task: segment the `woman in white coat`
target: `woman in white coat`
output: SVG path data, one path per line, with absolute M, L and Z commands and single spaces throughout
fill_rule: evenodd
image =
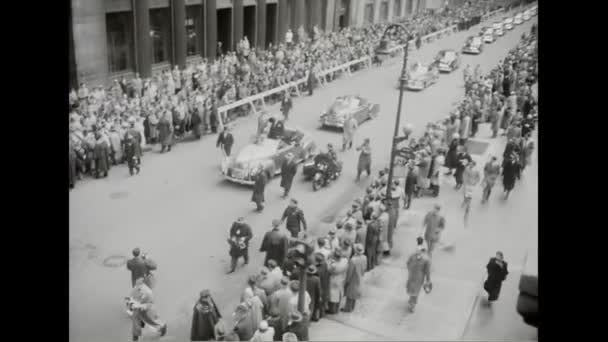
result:
M 338 313 L 340 303 L 344 295 L 344 287 L 347 269 L 348 269 L 348 259 L 344 258 L 342 254 L 339 250 L 336 250 L 330 259 L 328 270 L 330 275 L 329 280 L 330 284 L 329 295 L 329 305 L 328 314 L 334 314 Z

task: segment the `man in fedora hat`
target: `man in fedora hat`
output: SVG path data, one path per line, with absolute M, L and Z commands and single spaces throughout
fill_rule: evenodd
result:
M 285 160 L 281 166 L 281 180 L 280 185 L 284 190 L 283 198 L 288 197 L 292 184 L 293 180 L 297 172 L 297 165 L 294 160 L 294 156 L 292 152 L 288 152 Z
M 138 149 L 135 140 L 131 134 L 127 133 L 126 138 L 125 147 L 124 145 L 125 152 L 125 156 L 129 169 L 130 175 L 134 175 L 134 171 L 135 169 L 138 175 L 140 172 L 140 166 L 138 160 Z
M 240 341 L 248 341 L 252 338 L 255 331 L 258 326 L 254 324 L 250 310 L 247 304 L 241 302 L 237 307 L 233 315 L 235 320 L 235 324 L 233 330 L 238 336 Z
M 367 271 L 371 271 L 374 267 L 379 265 L 379 253 L 381 227 L 378 219 L 379 215 L 376 213 L 371 214 L 371 220 L 367 226 L 366 238 L 364 252 L 367 257 Z
M 418 245 L 416 251 L 410 255 L 407 262 L 408 274 L 408 279 L 406 285 L 406 290 L 409 297 L 408 304 L 408 311 L 413 313 L 415 308 L 420 291 L 425 284 L 430 284 L 431 282 L 430 276 L 431 262 L 430 258 L 426 251 L 423 241 L 418 241 Z
M 193 314 L 190 341 L 207 341 L 215 339 L 215 327 L 216 325 L 222 317 L 217 306 L 212 298 L 209 290 L 202 290 L 200 294 L 199 298 L 194 307 Z
M 265 234 L 260 248 L 260 252 L 265 252 L 266 254 L 264 261 L 264 265 L 268 265 L 269 260 L 273 260 L 280 264 L 282 264 L 286 256 L 287 251 L 288 247 L 288 240 L 286 235 L 279 230 L 280 221 L 275 218 L 272 222 L 272 230 Z
M 318 321 L 322 310 L 321 303 L 322 294 L 320 278 L 317 272 L 317 269 L 315 265 L 310 265 L 307 269 L 306 290 L 309 295 L 311 299 L 310 308 L 310 313 L 311 321 Z
M 362 244 L 357 243 L 354 247 L 354 251 L 355 255 L 349 261 L 345 282 L 345 291 L 346 303 L 342 311 L 346 312 L 350 312 L 354 310 L 356 302 L 361 296 L 361 289 L 360 289 L 364 274 L 367 267 L 367 257 L 363 254 L 364 248 Z
M 243 217 L 239 217 L 236 222 L 233 223 L 230 230 L 230 237 L 228 240 L 230 244 L 231 268 L 228 273 L 234 272 L 239 258 L 242 257 L 244 258 L 244 265 L 247 265 L 249 261 L 249 257 L 248 252 L 249 242 L 252 237 L 252 231 L 250 226 L 245 222 Z
M 299 342 L 300 341 L 309 341 L 308 332 L 308 324 L 303 316 L 299 311 L 296 310 L 291 312 L 289 318 L 289 323 L 286 332 L 295 334 Z

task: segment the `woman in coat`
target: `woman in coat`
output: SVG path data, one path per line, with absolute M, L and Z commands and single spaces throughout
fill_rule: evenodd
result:
M 360 299 L 361 295 L 361 289 L 360 289 L 364 274 L 367 267 L 367 258 L 363 253 L 365 248 L 360 244 L 355 244 L 355 249 L 354 247 L 355 254 L 349 262 L 345 280 L 345 289 L 346 303 L 342 311 L 347 312 L 351 312 L 355 309 L 356 300 Z
M 209 290 L 204 290 L 200 292 L 200 297 L 194 307 L 191 330 L 191 341 L 207 341 L 215 339 L 214 333 L 216 324 L 220 321 L 221 316 L 217 307 L 217 306 L 211 296 Z
M 357 176 L 356 180 L 359 181 L 361 173 L 366 170 L 368 176 L 371 175 L 371 154 L 370 139 L 366 138 L 361 146 L 356 149 L 357 151 L 361 151 L 358 161 L 357 172 Z
M 490 303 L 497 300 L 499 296 L 502 284 L 508 274 L 507 262 L 504 261 L 504 257 L 502 252 L 498 251 L 496 254 L 496 257 L 491 258 L 488 263 L 486 267 L 488 272 L 488 277 L 484 284 L 484 288 L 488 294 L 488 303 Z
M 330 275 L 329 280 L 330 284 L 329 295 L 329 305 L 328 314 L 334 314 L 338 313 L 339 306 L 343 296 L 344 296 L 344 286 L 347 268 L 348 268 L 348 260 L 344 257 L 340 251 L 335 251 L 329 264 L 328 270 Z
M 158 124 L 159 138 L 161 145 L 161 154 L 166 149 L 171 152 L 171 148 L 173 136 L 173 119 L 170 111 L 165 111 L 163 115 Z

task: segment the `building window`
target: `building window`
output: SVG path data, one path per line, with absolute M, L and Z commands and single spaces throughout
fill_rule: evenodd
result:
M 133 19 L 132 12 L 117 12 L 106 14 L 106 22 L 107 44 L 109 72 L 118 72 L 134 69 L 133 34 Z
M 153 64 L 167 62 L 171 62 L 172 56 L 171 27 L 171 14 L 169 8 L 150 9 L 150 34 L 152 42 L 152 60 Z
M 389 6 L 388 1 L 384 1 L 381 3 L 380 12 L 380 21 L 383 22 L 387 22 L 388 20 L 388 14 Z
M 202 5 L 192 5 L 190 6 L 186 6 L 186 24 L 187 46 L 187 56 L 197 56 L 203 54 L 202 46 L 203 42 L 203 27 L 202 14 L 203 12 Z
M 401 4 L 402 0 L 394 0 L 394 5 L 393 16 L 396 18 L 400 18 L 401 16 Z
M 364 22 L 367 24 L 372 24 L 374 19 L 374 5 L 369 3 L 365 5 L 364 12 Z

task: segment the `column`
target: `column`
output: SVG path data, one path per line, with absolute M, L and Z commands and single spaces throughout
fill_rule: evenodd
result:
M 243 0 L 233 0 L 233 43 L 232 50 L 236 50 L 236 44 L 238 44 L 243 38 L 244 11 L 243 6 Z M 228 47 L 225 48 L 228 50 Z
M 380 14 L 381 4 L 381 0 L 374 0 L 374 13 L 373 23 L 378 23 L 380 20 Z
M 256 20 L 257 30 L 257 46 L 264 49 L 266 45 L 266 30 L 267 20 L 266 13 L 267 7 L 266 0 L 257 0 L 257 16 Z
M 334 6 L 333 25 L 333 29 L 334 31 L 338 31 L 340 30 L 339 19 L 341 11 L 341 0 L 335 0 L 334 2 Z
M 326 19 L 325 26 L 324 30 L 329 31 L 335 30 L 334 29 L 335 5 L 336 0 L 327 0 L 327 5 L 325 9 L 326 13 Z
M 186 57 L 186 44 L 187 46 L 185 25 L 186 15 L 185 0 L 172 0 L 171 4 L 172 8 L 173 22 L 173 38 L 174 44 L 175 58 L 174 63 L 181 69 L 185 69 Z
M 320 30 L 322 27 L 322 23 L 321 25 L 322 17 L 322 0 L 311 0 L 310 10 L 311 14 L 312 21 L 312 25 L 311 30 L 315 26 L 317 26 Z
M 216 0 L 205 0 L 206 22 L 206 30 L 205 30 L 207 42 L 206 55 L 209 60 L 213 60 L 216 58 L 217 50 L 217 13 Z
M 285 43 L 285 35 L 287 31 L 288 27 L 288 7 L 287 0 L 278 0 L 278 29 L 277 27 L 278 33 L 278 43 Z
M 389 22 L 393 22 L 394 5 L 394 1 L 396 0 L 389 0 L 388 3 L 388 16 L 387 21 Z
M 105 7 L 103 1 L 71 0 L 72 9 L 74 57 L 78 82 L 92 82 L 96 83 L 105 82 L 108 75 L 108 59 L 105 14 Z
M 306 16 L 305 18 L 306 10 L 306 1 L 304 0 L 296 0 L 295 3 L 295 22 L 293 28 L 294 26 L 294 36 L 297 36 L 297 32 L 301 25 L 305 30 L 306 28 Z
M 150 33 L 149 12 L 149 0 L 133 0 L 135 20 L 136 52 L 136 65 L 137 71 L 143 79 L 151 76 L 151 68 L 152 60 L 151 56 L 152 50 Z

